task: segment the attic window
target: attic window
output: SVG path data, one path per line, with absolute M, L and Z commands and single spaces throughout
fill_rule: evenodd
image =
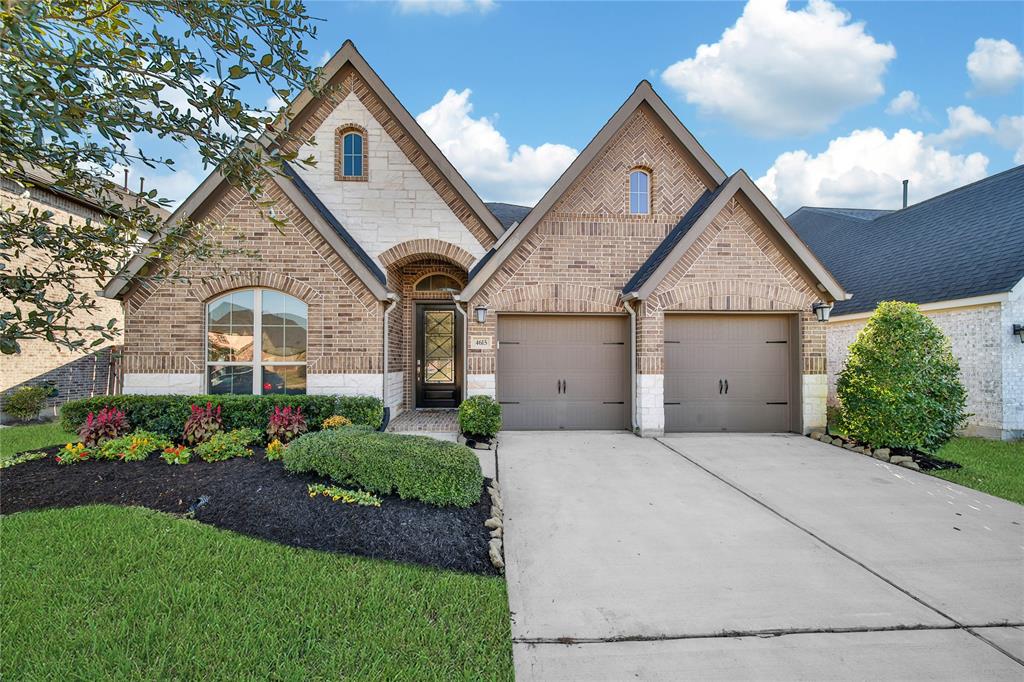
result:
M 453 278 L 447 275 L 441 274 L 433 274 L 425 277 L 418 281 L 414 287 L 416 292 L 456 292 L 462 289 L 461 285 Z
M 368 177 L 368 142 L 366 132 L 362 127 L 354 124 L 350 124 L 341 127 L 336 132 L 335 155 L 335 179 L 341 181 L 366 181 Z
M 647 170 L 637 169 L 630 172 L 629 181 L 629 213 L 635 215 L 645 215 L 650 213 L 650 174 Z

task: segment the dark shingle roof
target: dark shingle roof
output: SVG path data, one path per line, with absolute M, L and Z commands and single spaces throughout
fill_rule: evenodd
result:
M 376 263 L 356 241 L 325 205 L 321 201 L 313 191 L 287 163 L 283 163 L 283 170 L 303 195 L 332 228 L 355 255 L 369 270 L 381 284 L 386 284 L 386 277 L 384 273 Z
M 882 300 L 899 300 L 920 303 L 959 299 L 1009 291 L 1024 277 L 1024 165 L 1009 170 L 903 209 L 873 216 L 859 210 L 802 207 L 787 218 L 791 226 L 854 297 L 848 301 L 836 303 L 833 313 L 839 315 L 872 310 Z
M 499 221 L 506 230 L 510 228 L 514 223 L 521 222 L 532 209 L 532 207 L 496 202 L 485 203 L 485 205 Z
M 675 247 L 698 220 L 728 182 L 728 179 L 712 191 L 707 189 L 635 273 L 623 288 L 622 292 L 626 294 L 636 291 L 642 287 L 669 255 Z

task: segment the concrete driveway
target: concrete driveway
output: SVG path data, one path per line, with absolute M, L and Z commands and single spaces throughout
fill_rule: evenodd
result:
M 505 510 L 505 548 L 517 678 L 522 680 L 723 679 L 1024 679 L 1024 507 L 795 435 L 690 435 L 653 440 L 612 432 L 504 433 L 498 455 Z

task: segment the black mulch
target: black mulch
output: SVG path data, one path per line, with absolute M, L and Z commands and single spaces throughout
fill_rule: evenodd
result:
M 959 469 L 962 465 L 958 463 L 946 460 L 915 450 L 910 450 L 897 448 L 892 451 L 891 455 L 898 455 L 911 456 L 923 471 L 927 471 L 949 469 Z
M 218 527 L 288 545 L 433 566 L 439 568 L 491 575 L 496 573 L 488 558 L 489 531 L 483 524 L 490 514 L 490 500 L 484 488 L 479 501 L 468 509 L 435 506 L 391 496 L 383 497 L 379 508 L 333 502 L 324 496 L 309 498 L 307 483 L 328 482 L 315 476 L 288 474 L 280 462 L 267 461 L 258 447 L 255 456 L 211 463 L 195 460 L 185 465 L 168 465 L 155 454 L 143 462 L 90 461 L 61 467 L 51 458 L 23 463 L 0 471 L 0 515 L 48 507 L 68 507 L 99 503 L 139 506 L 170 513 L 186 513 L 202 496 L 209 499 L 193 511 L 195 519 Z

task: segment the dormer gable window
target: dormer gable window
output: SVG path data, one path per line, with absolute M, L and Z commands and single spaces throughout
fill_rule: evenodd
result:
M 368 141 L 365 129 L 355 124 L 348 124 L 337 129 L 335 139 L 335 179 L 341 181 L 366 181 L 368 177 Z
M 650 171 L 643 169 L 635 169 L 630 172 L 629 179 L 629 213 L 633 215 L 646 215 L 650 213 L 650 196 L 651 176 Z

